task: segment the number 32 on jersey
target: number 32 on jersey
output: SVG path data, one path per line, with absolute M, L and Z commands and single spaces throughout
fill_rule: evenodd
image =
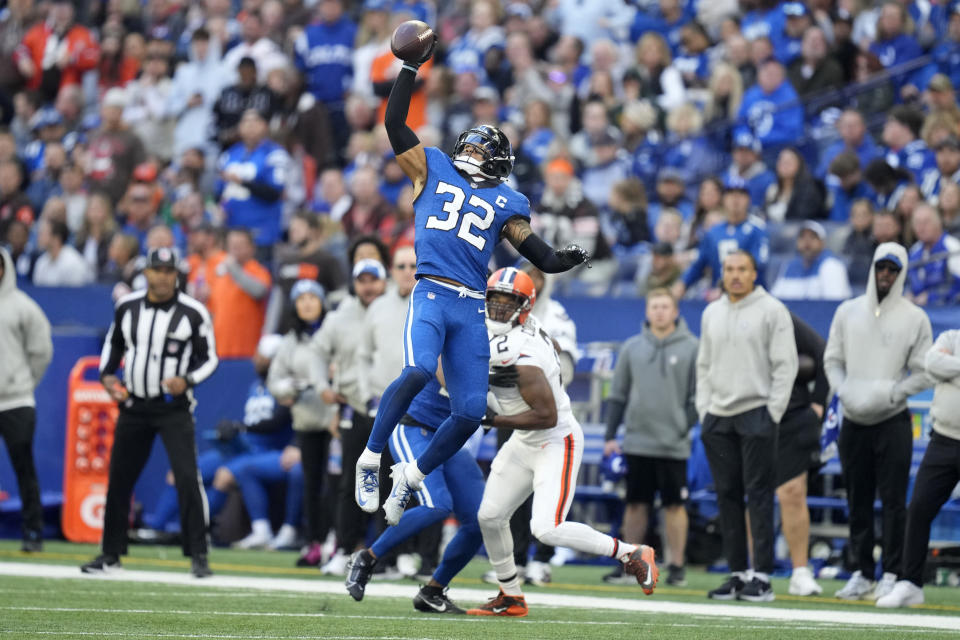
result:
M 474 227 L 481 231 L 488 230 L 495 220 L 495 211 L 492 205 L 473 193 L 467 201 L 465 192 L 459 187 L 442 181 L 437 184 L 436 195 L 452 194 L 452 199 L 444 201 L 442 209 L 447 215 L 443 220 L 437 216 L 429 216 L 425 224 L 425 228 L 446 231 L 451 231 L 460 224 L 456 235 L 481 251 L 484 249 L 487 239 L 470 231 Z M 505 196 L 499 195 L 495 204 L 502 208 L 507 202 Z M 483 216 L 474 211 L 463 211 L 465 199 L 467 205 L 478 210 Z

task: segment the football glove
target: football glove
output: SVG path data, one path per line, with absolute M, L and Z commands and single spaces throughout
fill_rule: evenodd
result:
M 583 248 L 576 244 L 571 243 L 562 249 L 556 250 L 555 254 L 558 260 L 568 269 L 583 263 L 587 263 L 588 268 L 591 266 L 589 262 L 589 255 Z

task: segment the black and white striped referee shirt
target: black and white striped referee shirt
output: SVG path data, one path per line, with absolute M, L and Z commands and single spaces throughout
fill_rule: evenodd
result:
M 123 297 L 116 303 L 114 320 L 106 337 L 100 359 L 100 377 L 115 374 L 123 359 L 124 365 L 123 382 L 133 399 L 152 399 L 165 396 L 160 381 L 172 377 L 184 377 L 188 384 L 187 399 L 192 402 L 192 394 L 189 388 L 198 384 L 210 376 L 218 366 L 212 322 L 208 311 L 200 302 L 183 293 L 178 293 L 167 302 L 156 304 L 148 301 L 146 289 Z

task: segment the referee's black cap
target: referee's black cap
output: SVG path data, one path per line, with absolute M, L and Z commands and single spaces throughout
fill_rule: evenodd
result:
M 153 248 L 148 254 L 146 268 L 171 268 L 176 269 L 177 265 L 177 259 L 175 250 L 167 247 Z

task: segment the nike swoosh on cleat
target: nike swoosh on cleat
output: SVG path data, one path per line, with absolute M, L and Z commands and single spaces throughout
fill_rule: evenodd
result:
M 494 613 L 499 614 L 507 611 L 508 607 L 502 606 L 498 607 L 494 607 L 490 610 Z
M 445 603 L 439 606 L 436 605 L 424 598 L 420 599 L 433 609 L 438 612 L 444 612 L 448 609 Z

